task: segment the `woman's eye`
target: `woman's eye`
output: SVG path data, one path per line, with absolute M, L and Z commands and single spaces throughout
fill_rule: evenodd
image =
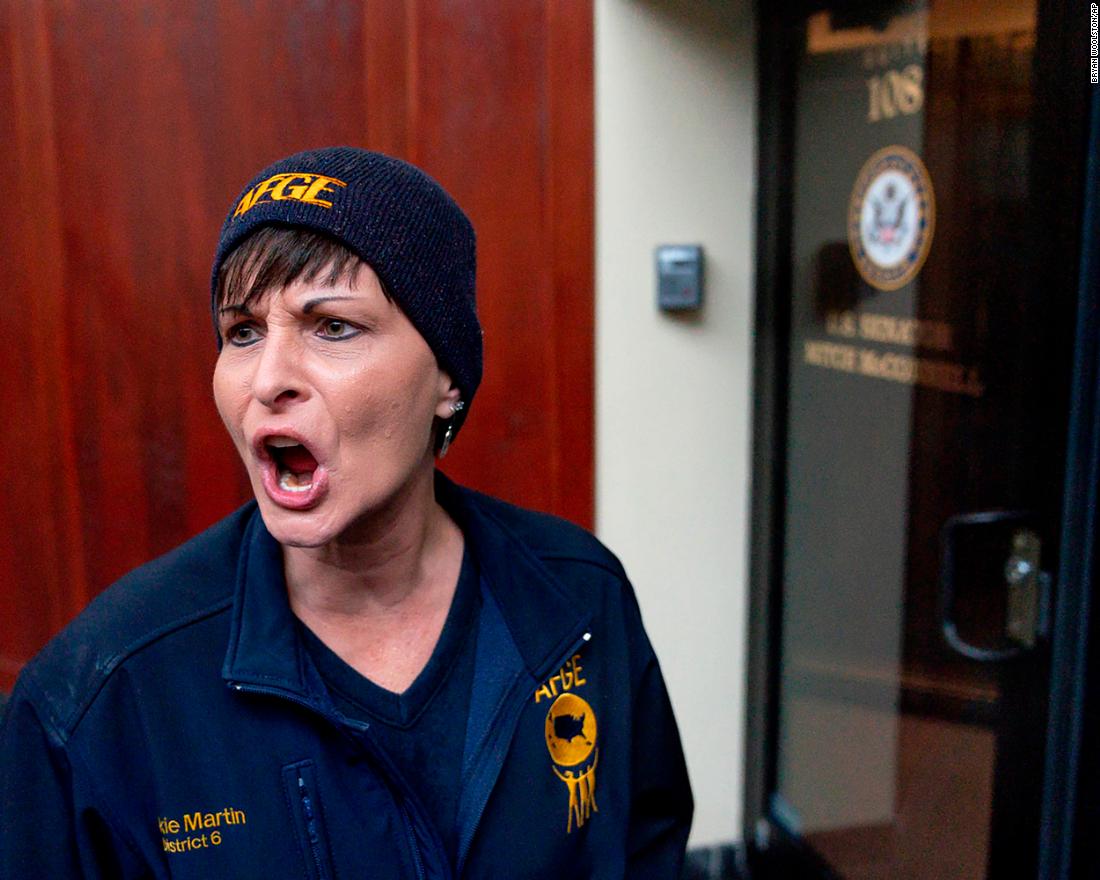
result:
M 343 339 L 349 339 L 359 334 L 359 328 L 344 320 L 333 318 L 326 318 L 321 321 L 319 327 L 319 334 L 324 338 L 332 340 Z
M 227 340 L 232 344 L 238 346 L 244 346 L 249 345 L 256 341 L 259 335 L 255 327 L 248 323 L 241 323 L 230 327 L 226 333 Z

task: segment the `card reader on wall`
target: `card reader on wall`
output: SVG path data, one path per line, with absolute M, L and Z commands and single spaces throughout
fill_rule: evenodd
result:
M 658 307 L 667 311 L 680 311 L 697 310 L 702 306 L 703 288 L 703 248 L 699 245 L 663 245 L 656 248 Z

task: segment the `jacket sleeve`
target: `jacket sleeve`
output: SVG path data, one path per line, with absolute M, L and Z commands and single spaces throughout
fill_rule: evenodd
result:
M 679 734 L 658 661 L 642 628 L 639 615 L 632 645 L 635 670 L 632 759 L 632 796 L 627 848 L 628 867 L 625 875 L 633 880 L 672 880 L 681 876 L 685 850 L 693 813 L 693 800 Z
M 52 880 L 93 880 L 136 877 L 144 875 L 132 851 L 119 840 L 81 790 L 83 785 L 75 778 L 71 756 L 55 727 L 47 721 L 32 695 L 32 688 L 21 680 L 5 707 L 0 725 L 0 877 L 48 877 Z

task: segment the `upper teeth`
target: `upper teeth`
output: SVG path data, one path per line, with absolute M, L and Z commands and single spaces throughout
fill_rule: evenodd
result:
M 287 437 L 280 437 L 271 437 L 266 441 L 269 446 L 277 448 L 285 448 L 293 446 L 302 445 L 297 441 Z

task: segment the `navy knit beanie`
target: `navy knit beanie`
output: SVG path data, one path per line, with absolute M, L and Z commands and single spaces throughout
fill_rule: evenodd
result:
M 212 271 L 212 309 L 222 262 L 247 235 L 264 226 L 298 227 L 324 233 L 340 241 L 374 270 L 387 290 L 432 349 L 440 365 L 460 389 L 466 407 L 455 416 L 456 432 L 464 420 L 482 376 L 482 333 L 475 307 L 475 234 L 469 219 L 438 183 L 416 167 L 394 158 L 356 148 L 334 147 L 299 153 L 270 165 L 249 182 L 231 208 L 220 235 Z

